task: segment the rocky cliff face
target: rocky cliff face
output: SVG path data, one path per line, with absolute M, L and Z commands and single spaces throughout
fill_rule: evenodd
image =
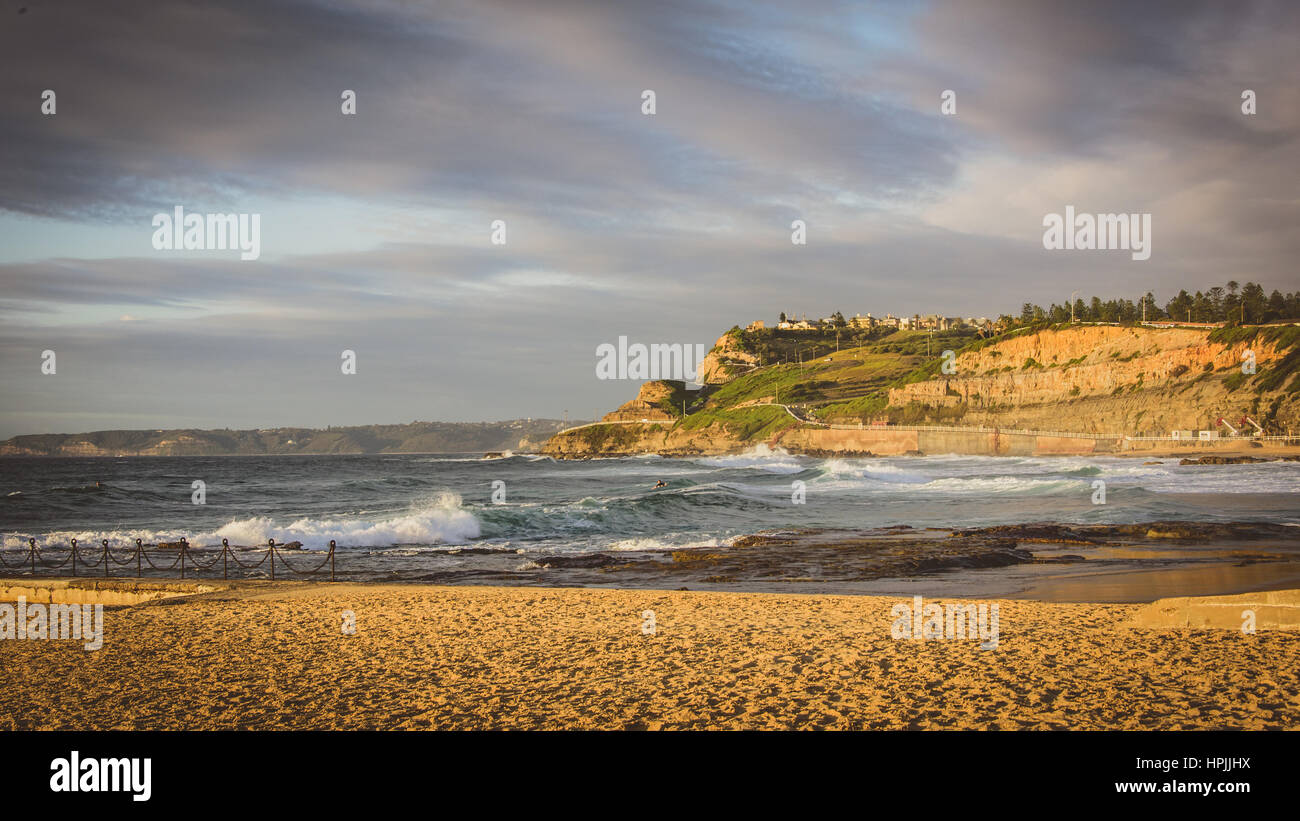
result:
M 687 456 L 739 452 L 753 445 L 749 441 L 728 430 L 724 424 L 691 430 L 654 425 L 628 424 L 590 427 L 553 436 L 546 444 L 541 453 L 557 458 L 574 459 L 626 456 L 654 453 L 666 456 Z
M 603 416 L 601 421 L 610 422 L 635 422 L 643 420 L 660 421 L 670 421 L 676 419 L 678 415 L 669 412 L 664 406 L 678 407 L 684 394 L 684 382 L 668 380 L 657 380 L 643 383 L 636 398 L 625 403 L 615 410 Z
M 698 367 L 697 380 L 702 385 L 721 384 L 730 380 L 736 371 L 744 371 L 757 364 L 757 357 L 742 350 L 737 339 L 729 332 L 718 339 L 709 353 Z
M 957 356 L 953 362 L 955 373 L 889 390 L 889 405 L 900 408 L 914 402 L 932 406 L 965 406 L 966 412 L 959 424 L 1000 426 L 1102 433 L 1165 434 L 1174 429 L 1211 429 L 1220 416 L 1235 424 L 1241 414 L 1260 415 L 1261 405 L 1282 398 L 1273 417 L 1280 428 L 1297 426 L 1296 402 L 1276 391 L 1264 396 L 1224 378 L 1240 373 L 1246 351 L 1253 353 L 1257 373 L 1279 362 L 1286 352 L 1266 342 L 1227 344 L 1210 342 L 1201 330 L 1094 326 L 1024 335 Z

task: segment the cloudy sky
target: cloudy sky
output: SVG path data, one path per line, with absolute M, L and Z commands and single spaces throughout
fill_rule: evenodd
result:
M 0 28 L 0 435 L 120 428 L 305 426 L 602 414 L 635 394 L 636 384 L 595 379 L 596 346 L 617 340 L 711 344 L 727 327 L 780 312 L 991 315 L 1080 295 L 1130 298 L 1249 279 L 1285 291 L 1300 287 L 1297 170 L 1300 165 L 1300 5 L 1293 2 L 652 2 L 412 2 L 3 0 Z M 1152 213 L 1152 258 L 1139 262 L 1123 251 L 1044 251 L 1042 218 L 1069 205 L 1086 212 Z M 261 258 L 242 262 L 235 251 L 155 251 L 151 219 L 180 205 L 188 212 L 261 214 Z M 807 245 L 791 245 L 791 221 L 807 222 Z M 357 374 L 341 374 L 342 350 L 357 352 Z M 1241 113 L 1242 90 L 1256 92 L 1258 114 Z M 492 221 L 506 221 L 506 245 L 491 244 Z M 357 92 L 356 115 L 341 113 L 343 90 Z M 956 114 L 940 114 L 943 90 L 956 92 Z M 57 353 L 57 374 L 40 372 L 45 349 Z M 645 89 L 655 91 L 655 114 L 641 113 Z M 54 115 L 42 113 L 44 90 L 56 92 Z

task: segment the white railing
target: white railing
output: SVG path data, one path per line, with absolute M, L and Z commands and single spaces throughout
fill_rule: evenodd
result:
M 1070 432 L 982 427 L 977 426 L 973 427 L 895 424 L 864 424 L 857 425 L 833 424 L 828 427 L 839 430 L 883 430 L 953 432 L 970 433 L 995 433 L 1001 435 L 1016 435 L 1100 439 L 1124 439 L 1124 434 Z
M 671 425 L 676 424 L 676 420 L 613 420 L 609 421 L 599 421 L 562 429 L 553 435 L 558 435 L 595 426 L 605 425 L 632 424 L 646 424 Z

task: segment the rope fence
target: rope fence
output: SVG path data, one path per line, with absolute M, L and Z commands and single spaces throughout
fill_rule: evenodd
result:
M 20 570 L 33 576 L 42 575 L 42 571 L 58 571 L 70 565 L 71 575 L 77 576 L 80 567 L 103 570 L 104 578 L 112 578 L 112 565 L 126 567 L 134 563 L 137 577 L 143 577 L 146 563 L 151 570 L 167 573 L 179 568 L 180 578 L 185 579 L 188 571 L 193 578 L 200 578 L 195 571 L 212 571 L 220 561 L 222 580 L 229 580 L 230 562 L 243 571 L 255 570 L 270 562 L 269 575 L 272 580 L 276 579 L 278 553 L 279 567 L 291 576 L 313 576 L 324 571 L 327 564 L 330 581 L 335 581 L 335 540 L 329 541 L 329 550 L 317 565 L 310 569 L 295 567 L 283 554 L 284 548 L 277 546 L 274 539 L 269 539 L 266 550 L 259 561 L 244 563 L 238 557 L 239 548 L 230 546 L 228 540 L 223 538 L 220 550 L 213 555 L 211 549 L 194 549 L 182 537 L 175 548 L 151 545 L 154 554 L 174 554 L 171 563 L 155 564 L 141 539 L 136 539 L 134 548 L 122 558 L 114 554 L 107 539 L 101 540 L 100 545 L 89 551 L 78 545 L 78 539 L 71 539 L 66 553 L 59 562 L 60 553 L 47 557 L 43 554 L 54 553 L 55 548 L 38 546 L 35 538 L 29 538 L 27 549 L 19 562 L 11 563 L 0 549 L 0 566 L 7 570 Z M 199 557 L 211 555 L 205 564 Z

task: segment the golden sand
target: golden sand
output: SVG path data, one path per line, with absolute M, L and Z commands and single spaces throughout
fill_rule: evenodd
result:
M 1283 630 L 1135 629 L 1123 625 L 1141 606 L 1000 601 L 999 647 L 984 651 L 977 640 L 893 640 L 890 608 L 906 598 L 615 590 L 280 583 L 238 586 L 228 591 L 106 610 L 104 648 L 89 652 L 73 641 L 0 641 L 0 729 L 568 729 L 1002 728 L 1063 729 L 1295 728 L 1300 722 L 1300 632 Z M 355 612 L 356 633 L 346 636 L 341 629 L 343 610 Z M 642 631 L 644 610 L 654 610 L 656 633 Z

